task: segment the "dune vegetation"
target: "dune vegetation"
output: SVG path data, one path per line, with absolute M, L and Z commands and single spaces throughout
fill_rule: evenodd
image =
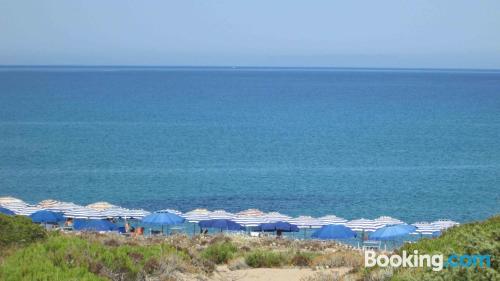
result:
M 491 268 L 445 269 L 439 273 L 427 268 L 419 269 L 364 268 L 363 255 L 358 251 L 331 242 L 307 241 L 296 241 L 287 239 L 255 238 L 236 236 L 203 236 L 189 237 L 182 235 L 163 237 L 137 239 L 108 234 L 72 233 L 47 232 L 24 217 L 11 217 L 0 215 L 0 280 L 10 281 L 27 280 L 182 280 L 211 280 L 221 265 L 229 270 L 244 270 L 254 268 L 308 268 L 318 271 L 315 275 L 303 280 L 311 281 L 334 280 L 499 280 L 497 256 L 500 248 L 500 215 L 483 222 L 467 224 L 449 229 L 438 239 L 423 239 L 416 243 L 404 245 L 401 250 L 412 251 L 417 248 L 421 253 L 464 254 L 480 254 L 492 256 Z M 342 275 L 332 274 L 332 270 L 343 268 Z

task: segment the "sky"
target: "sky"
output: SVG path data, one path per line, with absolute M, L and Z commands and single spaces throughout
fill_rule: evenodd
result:
M 254 0 L 250 1 L 226 0 L 157 0 L 141 1 L 111 0 L 64 1 L 50 0 L 0 0 L 0 65 L 149 65 L 182 66 L 281 66 L 435 68 L 469 68 L 500 69 L 500 0 L 314 0 L 310 1 L 288 0 Z

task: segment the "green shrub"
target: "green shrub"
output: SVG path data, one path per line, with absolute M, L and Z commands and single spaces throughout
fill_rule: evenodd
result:
M 301 251 L 294 253 L 290 261 L 290 263 L 291 265 L 304 267 L 309 266 L 311 265 L 313 260 L 319 254 L 317 254 L 310 252 L 299 252 Z
M 227 263 L 230 259 L 232 259 L 234 255 L 237 251 L 237 247 L 230 242 L 224 242 L 220 243 L 216 243 L 209 246 L 202 252 L 202 257 L 211 261 L 217 264 Z
M 107 246 L 99 241 L 93 241 L 92 239 L 61 235 L 56 233 L 49 235 L 48 240 L 38 243 L 34 243 L 17 251 L 6 258 L 0 265 L 0 280 L 105 280 L 115 278 L 119 275 L 120 280 L 137 280 L 141 274 L 153 273 L 157 269 L 164 257 L 175 255 L 179 261 L 188 261 L 189 257 L 184 253 L 167 244 L 161 243 L 150 245 L 131 245 Z
M 500 280 L 499 265 L 498 258 L 500 255 L 500 216 L 495 216 L 485 221 L 466 224 L 446 230 L 439 238 L 433 239 L 423 239 L 416 243 L 410 244 L 406 244 L 400 249 L 400 253 L 404 250 L 410 253 L 417 249 L 420 254 L 443 254 L 445 258 L 451 254 L 463 255 L 491 255 L 491 268 L 477 268 L 473 267 L 465 268 L 448 268 L 436 273 L 430 268 L 419 268 L 415 269 L 405 268 L 400 268 L 396 270 L 392 280 Z
M 267 268 L 274 267 L 279 267 L 286 264 L 286 257 L 282 253 L 272 252 L 273 251 L 256 250 L 246 255 L 245 260 L 246 264 L 252 267 L 256 268 L 267 267 Z
M 31 219 L 26 217 L 18 216 L 7 216 L 0 213 L 0 249 L 10 246 L 25 245 L 38 241 L 45 239 L 47 235 L 46 231 L 39 225 L 32 223 Z

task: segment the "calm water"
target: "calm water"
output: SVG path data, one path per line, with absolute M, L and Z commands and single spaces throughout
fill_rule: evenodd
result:
M 185 211 L 198 207 L 236 211 L 248 208 L 275 210 L 292 215 L 304 214 L 317 215 L 334 214 L 348 218 L 390 215 L 409 221 L 437 219 L 443 217 L 464 221 L 483 218 L 500 212 L 500 72 L 277 69 L 4 69 L 0 70 L 0 195 L 12 195 L 33 203 L 48 198 L 85 203 L 104 200 L 125 206 L 150 209 L 173 208 Z

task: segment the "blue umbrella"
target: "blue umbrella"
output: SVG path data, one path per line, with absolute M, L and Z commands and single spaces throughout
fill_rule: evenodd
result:
M 6 215 L 14 215 L 16 214 L 12 211 L 8 209 L 1 207 L 0 208 L 0 213 Z
M 35 212 L 29 216 L 32 220 L 33 222 L 38 223 L 57 223 L 65 220 L 65 219 L 61 213 L 44 210 L 40 210 L 40 211 Z
M 73 229 L 76 230 L 83 231 L 81 230 L 90 231 L 110 231 L 115 230 L 117 229 L 116 225 L 111 222 L 107 220 L 94 220 L 80 219 L 76 219 L 73 224 Z
M 263 223 L 259 225 L 256 229 L 258 231 L 273 231 L 292 232 L 297 232 L 300 230 L 299 229 L 296 225 L 288 223 L 288 222 L 279 221 L 277 222 L 267 223 Z
M 416 227 L 410 225 L 404 224 L 400 224 L 396 225 L 386 226 L 377 230 L 370 235 L 370 239 L 377 240 L 395 240 L 399 238 L 403 237 L 415 231 Z
M 212 219 L 214 220 L 210 220 L 200 221 L 199 224 L 200 227 L 211 228 L 217 228 L 221 230 L 243 230 L 246 228 L 245 227 L 237 223 L 227 219 Z
M 182 223 L 186 220 L 185 219 L 173 213 L 167 212 L 155 212 L 143 218 L 142 221 L 143 223 L 157 225 L 161 225 L 162 229 L 162 233 L 163 231 L 163 226 L 166 225 L 173 225 Z
M 343 225 L 326 225 L 315 231 L 311 236 L 314 238 L 326 240 L 337 239 L 344 239 L 355 238 L 357 235 L 357 233 L 349 228 Z

